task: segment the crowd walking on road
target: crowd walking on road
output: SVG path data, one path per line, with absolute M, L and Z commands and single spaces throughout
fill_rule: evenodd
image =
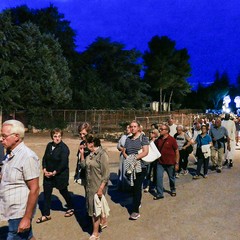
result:
M 219 176 L 226 166 L 230 169 L 234 166 L 233 159 L 235 149 L 238 145 L 240 128 L 240 119 L 233 119 L 229 113 L 222 118 L 218 116 L 214 119 L 195 119 L 192 126 L 184 126 L 177 123 L 172 117 L 161 123 L 153 123 L 150 129 L 144 129 L 138 121 L 134 120 L 127 124 L 124 134 L 120 138 L 116 147 L 119 151 L 118 191 L 130 194 L 132 198 L 128 219 L 135 221 L 141 217 L 140 213 L 143 192 L 147 194 L 152 194 L 154 200 L 162 201 L 167 193 L 172 197 L 177 197 L 177 179 L 192 174 L 192 180 L 207 179 L 209 171 L 216 171 Z M 0 219 L 8 220 L 9 227 L 7 240 L 17 239 L 22 240 L 34 240 L 32 224 L 37 205 L 39 194 L 39 181 L 40 171 L 43 175 L 43 206 L 41 210 L 42 214 L 36 219 L 36 223 L 41 224 L 52 219 L 51 214 L 51 198 L 53 189 L 57 188 L 67 204 L 64 218 L 75 216 L 76 208 L 73 203 L 72 194 L 68 191 L 69 179 L 69 149 L 63 140 L 63 129 L 55 128 L 50 131 L 51 142 L 47 143 L 43 159 L 39 160 L 36 154 L 24 144 L 25 127 L 19 120 L 9 120 L 2 123 L 0 142 Z M 87 213 L 92 220 L 92 231 L 88 240 L 99 240 L 102 231 L 108 228 L 108 218 L 110 210 L 106 195 L 108 191 L 108 183 L 110 178 L 109 157 L 106 150 L 102 146 L 100 138 L 92 132 L 90 123 L 84 122 L 78 128 L 80 140 L 76 156 L 77 160 L 74 181 L 84 188 Z M 194 156 L 196 167 L 194 172 L 190 172 L 188 164 L 189 155 Z M 163 180 L 165 171 L 168 177 L 169 187 L 165 185 Z M 158 152 L 158 158 L 154 157 L 153 151 Z

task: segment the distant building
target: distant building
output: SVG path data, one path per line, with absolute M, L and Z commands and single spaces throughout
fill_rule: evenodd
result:
M 150 109 L 154 111 L 159 112 L 159 103 L 158 101 L 155 101 L 148 103 L 143 107 Z M 163 104 L 163 111 L 168 111 L 168 104 L 169 103 L 165 102 Z

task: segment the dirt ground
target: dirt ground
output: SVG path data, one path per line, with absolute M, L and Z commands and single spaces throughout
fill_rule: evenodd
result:
M 117 191 L 116 182 L 119 154 L 116 148 L 116 143 L 103 141 L 102 144 L 108 151 L 110 159 L 110 163 L 111 175 L 107 197 L 111 210 L 107 228 L 101 233 L 101 239 L 110 240 L 120 240 L 124 239 L 133 240 L 151 240 L 155 239 L 162 240 L 240 240 L 240 229 L 240 170 L 239 147 L 236 151 L 234 162 L 234 166 L 232 169 L 224 168 L 221 174 L 209 171 L 208 179 L 191 180 L 196 167 L 192 158 L 190 158 L 189 167 L 190 174 L 183 176 L 176 180 L 177 192 L 177 197 L 173 198 L 167 193 L 165 193 L 165 198 L 158 201 L 153 201 L 153 196 L 149 193 L 143 193 L 142 206 L 140 210 L 141 216 L 137 221 L 132 221 L 128 220 L 129 215 L 128 210 L 131 203 L 131 195 Z M 63 140 L 69 147 L 71 152 L 70 157 L 70 181 L 69 190 L 73 193 L 73 197 L 76 211 L 75 216 L 68 218 L 64 218 L 64 201 L 56 189 L 53 191 L 51 219 L 53 220 L 40 224 L 35 223 L 36 218 L 41 215 L 39 208 L 33 222 L 33 229 L 36 239 L 41 240 L 84 240 L 89 238 L 91 231 L 91 220 L 87 217 L 86 213 L 83 187 L 73 182 L 73 178 L 76 162 L 76 153 L 78 146 L 79 140 L 69 133 L 64 135 Z M 27 134 L 24 142 L 42 158 L 46 145 L 50 140 L 49 134 Z M 0 222 L 0 239 L 4 240 L 7 229 L 7 222 Z M 39 197 L 39 207 L 42 207 L 42 176 L 40 180 L 41 188 L 41 193 Z M 169 189 L 168 179 L 165 175 L 164 182 L 165 188 Z

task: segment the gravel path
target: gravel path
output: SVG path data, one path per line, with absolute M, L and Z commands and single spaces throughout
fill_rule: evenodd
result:
M 141 212 L 141 217 L 136 221 L 132 221 L 128 220 L 129 215 L 128 210 L 131 202 L 131 198 L 130 194 L 118 192 L 116 188 L 116 180 L 118 168 L 118 153 L 116 149 L 116 143 L 103 142 L 103 146 L 107 149 L 110 157 L 111 179 L 107 197 L 111 210 L 111 214 L 108 221 L 108 228 L 104 229 L 101 235 L 101 239 L 110 240 L 154 240 L 152 239 L 162 240 L 240 240 L 240 229 L 240 158 L 239 160 L 240 147 L 236 151 L 234 165 L 232 169 L 224 168 L 222 173 L 210 172 L 207 179 L 192 180 L 192 175 L 182 176 L 177 180 L 177 197 L 173 198 L 167 193 L 165 193 L 165 198 L 158 201 L 152 200 L 153 196 L 149 193 L 143 193 Z M 71 176 L 69 189 L 73 194 L 76 211 L 75 216 L 69 218 L 65 218 L 63 209 L 65 202 L 55 189 L 53 193 L 52 212 L 52 220 L 41 224 L 35 224 L 36 217 L 41 215 L 38 208 L 33 224 L 34 233 L 37 240 L 84 240 L 89 238 L 91 231 L 91 220 L 86 215 L 84 195 L 83 187 L 73 182 L 73 177 L 76 161 L 75 155 L 78 144 L 78 139 L 66 134 L 63 140 L 69 146 L 71 151 L 70 160 L 70 168 Z M 47 134 L 28 134 L 25 139 L 25 143 L 33 149 L 41 159 L 44 152 L 46 144 L 50 139 Z M 0 222 L 0 239 L 3 240 L 7 229 L 7 222 Z M 193 173 L 196 167 L 193 163 L 193 159 L 190 157 L 189 167 L 190 173 Z M 164 181 L 165 189 L 169 188 L 168 181 L 165 175 Z M 40 207 L 42 203 L 42 194 L 40 194 L 39 201 Z M 41 193 L 42 191 L 42 177 L 41 179 Z

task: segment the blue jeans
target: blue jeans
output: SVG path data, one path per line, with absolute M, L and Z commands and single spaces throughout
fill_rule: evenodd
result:
M 147 166 L 147 174 L 144 181 L 143 186 L 144 188 L 149 187 L 152 189 L 155 188 L 156 184 L 156 170 L 157 162 L 155 161 L 153 162 L 152 162 L 148 165 Z M 151 178 L 153 178 L 153 180 L 151 183 Z
M 157 196 L 163 196 L 163 181 L 164 171 L 166 171 L 168 175 L 170 187 L 171 192 L 176 192 L 175 183 L 175 166 L 173 165 L 164 165 L 157 163 L 157 188 L 156 186 L 157 192 Z
M 32 228 L 32 227 L 27 231 L 22 232 L 24 233 L 18 233 L 18 227 L 22 218 L 17 218 L 19 219 L 9 219 L 8 221 L 9 227 L 8 225 L 9 230 L 8 233 L 7 240 L 29 240 L 33 237 Z

